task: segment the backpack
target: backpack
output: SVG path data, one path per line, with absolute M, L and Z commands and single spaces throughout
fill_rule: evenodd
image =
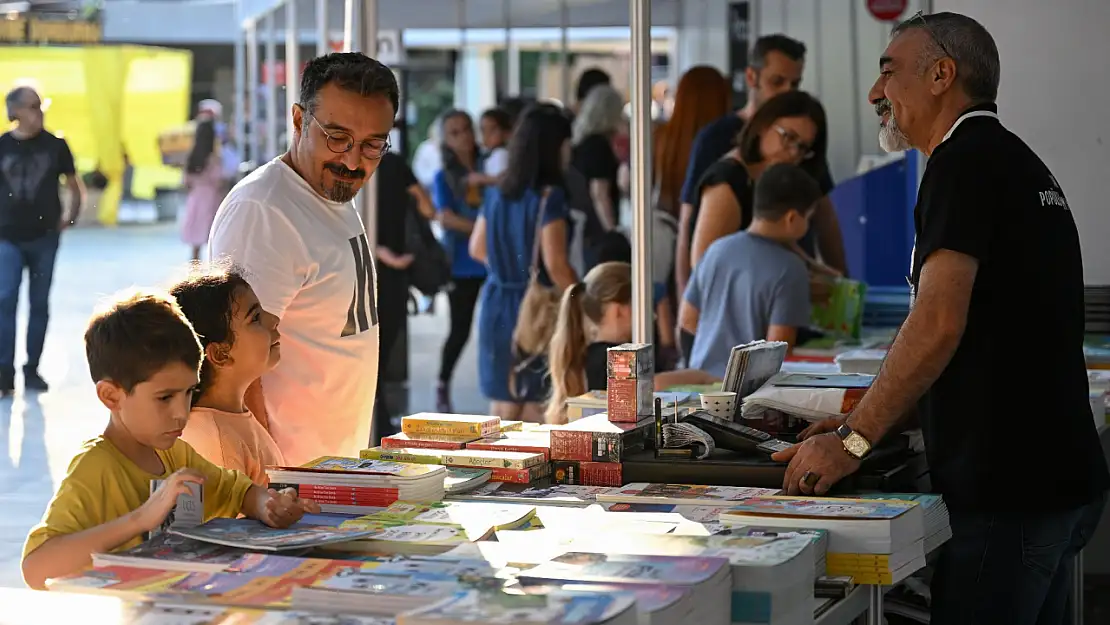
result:
M 407 272 L 409 284 L 425 296 L 431 297 L 444 290 L 451 279 L 451 260 L 446 250 L 436 238 L 427 219 L 420 215 L 416 208 L 410 202 L 406 215 L 406 251 L 415 257 Z

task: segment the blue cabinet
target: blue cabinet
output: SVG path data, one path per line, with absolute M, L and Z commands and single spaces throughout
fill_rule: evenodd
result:
M 850 275 L 872 286 L 905 286 L 914 239 L 913 211 L 916 200 L 918 159 L 924 157 L 915 151 L 906 152 L 906 158 L 895 161 L 839 183 L 830 195 L 840 221 Z

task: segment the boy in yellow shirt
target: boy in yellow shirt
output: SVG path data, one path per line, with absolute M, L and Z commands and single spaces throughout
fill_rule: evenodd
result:
M 31 588 L 43 589 L 47 579 L 74 573 L 90 565 L 91 554 L 130 548 L 142 542 L 144 534 L 158 528 L 172 511 L 180 494 L 189 494 L 189 483 L 203 484 L 204 518 L 234 517 L 241 513 L 272 527 L 286 527 L 298 521 L 306 511 L 319 511 L 314 503 L 254 485 L 247 475 L 213 466 L 179 438 L 187 422 L 203 354 L 196 334 L 171 296 L 154 292 L 139 292 L 121 297 L 93 316 L 85 333 L 86 355 L 98 398 L 112 414 L 103 435 L 88 442 L 72 461 L 40 524 L 31 530 L 24 547 L 21 574 Z M 150 494 L 151 480 L 165 480 L 154 494 Z

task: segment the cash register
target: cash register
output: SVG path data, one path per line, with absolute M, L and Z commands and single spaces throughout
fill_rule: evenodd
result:
M 706 458 L 695 459 L 691 456 L 657 455 L 654 449 L 629 454 L 623 458 L 623 480 L 627 483 L 639 482 L 745 486 L 775 488 L 782 487 L 787 464 L 771 461 L 770 455 L 797 442 L 796 434 L 807 425 L 803 420 L 777 418 L 743 419 L 740 408 L 743 398 L 765 384 L 822 386 L 822 382 L 811 379 L 801 382 L 781 370 L 786 353 L 786 343 L 756 341 L 733 348 L 721 390 L 737 392 L 736 413 L 732 419 L 722 418 L 701 409 L 677 418 L 696 427 L 713 438 L 714 448 Z M 892 435 L 880 442 L 864 460 L 859 471 L 838 483 L 830 493 L 834 495 L 860 491 L 904 492 L 929 492 L 928 468 L 923 454 L 913 452 L 905 435 Z M 863 388 L 869 385 L 871 376 L 840 376 L 832 384 Z M 870 378 L 865 383 L 860 377 Z
M 709 434 L 716 447 L 707 458 L 657 457 L 654 449 L 630 454 L 623 458 L 623 480 L 627 483 L 639 482 L 720 485 L 739 485 L 770 488 L 781 488 L 787 464 L 771 461 L 770 455 L 797 442 L 795 435 L 779 431 L 774 434 L 714 416 L 699 410 L 680 418 L 682 422 L 691 424 Z M 830 495 L 859 491 L 905 492 L 929 492 L 928 469 L 923 455 L 912 451 L 905 436 L 890 436 L 874 448 L 864 461 L 859 471 L 835 486 Z

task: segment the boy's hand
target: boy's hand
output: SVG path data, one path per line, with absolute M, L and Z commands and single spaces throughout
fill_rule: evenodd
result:
M 278 528 L 286 528 L 300 520 L 308 508 L 314 505 L 317 512 L 319 508 L 312 502 L 307 502 L 298 498 L 295 493 L 288 489 L 281 491 L 270 489 L 266 491 L 267 498 L 259 510 L 258 520 L 271 527 Z
M 164 481 L 162 485 L 148 498 L 146 502 L 132 513 L 134 518 L 140 529 L 144 532 L 148 532 L 158 528 L 174 508 L 177 503 L 179 495 L 191 493 L 188 483 L 204 484 L 205 478 L 203 474 L 193 469 L 185 468 L 177 471 Z

